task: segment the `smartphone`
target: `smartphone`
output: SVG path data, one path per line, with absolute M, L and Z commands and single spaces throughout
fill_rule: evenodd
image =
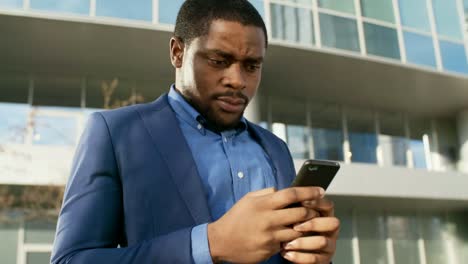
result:
M 311 186 L 322 187 L 325 191 L 332 181 L 341 166 L 338 162 L 325 160 L 306 160 L 299 171 L 296 177 L 291 185 L 292 187 L 305 186 Z

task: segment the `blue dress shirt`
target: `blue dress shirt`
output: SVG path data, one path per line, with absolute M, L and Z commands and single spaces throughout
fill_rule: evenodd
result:
M 169 103 L 176 115 L 180 127 L 193 155 L 206 195 L 211 215 L 214 221 L 218 219 L 223 215 L 240 199 L 249 192 L 270 187 L 276 187 L 276 182 L 273 173 L 270 159 L 263 149 L 249 133 L 246 121 L 243 117 L 238 128 L 218 133 L 208 129 L 204 119 L 172 86 L 168 95 Z M 192 256 L 195 263 L 212 263 L 207 236 L 207 223 L 193 227 L 191 235 L 192 243 Z M 281 257 L 277 255 L 264 263 L 281 263 Z

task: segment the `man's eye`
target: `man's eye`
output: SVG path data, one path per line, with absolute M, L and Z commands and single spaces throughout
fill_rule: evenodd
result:
M 246 70 L 253 72 L 258 70 L 259 68 L 260 70 L 260 65 L 256 64 L 248 64 L 246 68 L 248 69 Z
M 210 63 L 212 63 L 214 65 L 219 66 L 223 66 L 227 65 L 227 61 L 225 60 L 209 59 Z

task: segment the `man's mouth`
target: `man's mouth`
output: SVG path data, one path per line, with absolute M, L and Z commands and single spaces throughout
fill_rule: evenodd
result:
M 243 111 L 247 102 L 244 99 L 236 97 L 226 96 L 221 96 L 216 98 L 220 108 L 226 112 L 233 113 L 239 113 Z

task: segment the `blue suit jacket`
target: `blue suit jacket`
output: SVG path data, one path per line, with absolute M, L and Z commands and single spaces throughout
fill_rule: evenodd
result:
M 137 105 L 116 110 L 95 113 L 91 116 L 75 155 L 70 178 L 66 188 L 62 209 L 59 218 L 51 263 L 191 263 L 191 230 L 194 226 L 212 221 L 200 177 L 190 150 L 180 129 L 175 114 L 168 103 L 167 95 L 163 95 L 157 100 L 148 104 Z M 285 143 L 269 132 L 249 122 L 249 128 L 272 159 L 273 167 L 279 189 L 287 187 L 294 178 L 295 172 L 290 154 Z

